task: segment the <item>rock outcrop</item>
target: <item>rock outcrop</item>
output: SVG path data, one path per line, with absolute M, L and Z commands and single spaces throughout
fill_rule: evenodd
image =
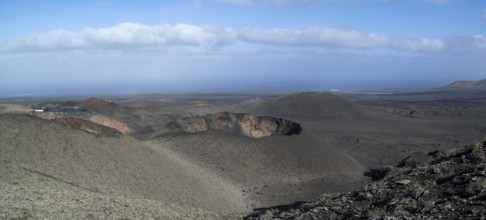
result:
M 182 118 L 172 122 L 167 126 L 178 129 L 188 133 L 203 132 L 211 129 L 215 129 L 255 138 L 260 138 L 275 135 L 287 135 L 300 134 L 302 130 L 301 124 L 281 118 L 269 117 L 262 117 L 241 113 L 220 112 L 214 114 L 203 116 L 188 117 Z
M 34 105 L 35 108 L 39 108 L 45 111 L 32 113 L 32 114 L 37 117 L 48 120 L 60 119 L 56 121 L 70 126 L 76 128 L 97 134 L 99 129 L 94 132 L 89 131 L 89 127 L 98 126 L 108 127 L 115 130 L 120 133 L 127 134 L 133 133 L 128 124 L 119 119 L 123 117 L 115 117 L 115 113 L 120 113 L 120 107 L 116 103 L 96 98 L 89 98 L 76 104 L 75 102 L 68 102 L 46 103 Z
M 89 118 L 89 121 L 108 127 L 115 129 L 124 134 L 129 134 L 131 131 L 127 124 L 121 121 L 104 116 L 100 115 L 94 115 Z
M 59 117 L 52 119 L 52 120 L 58 123 L 66 125 L 72 128 L 82 130 L 99 136 L 114 137 L 120 136 L 121 134 L 118 130 L 105 126 L 95 123 L 81 119 L 76 118 L 64 117 Z
M 209 127 L 207 122 L 203 117 L 199 116 L 194 116 L 196 117 L 186 117 L 182 118 L 170 123 L 171 126 L 174 126 L 180 129 L 185 132 L 192 133 L 208 131 Z
M 376 170 L 366 173 L 374 179 L 360 190 L 337 196 L 328 196 L 318 201 L 275 207 L 259 209 L 245 219 L 380 219 L 486 219 L 486 139 L 482 139 L 470 145 L 445 151 L 437 151 L 424 155 L 413 155 L 405 159 L 396 167 L 386 167 Z

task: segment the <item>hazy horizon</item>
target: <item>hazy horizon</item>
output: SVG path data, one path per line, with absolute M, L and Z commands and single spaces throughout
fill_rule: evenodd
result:
M 96 94 L 187 93 L 273 91 L 340 90 L 430 90 L 458 80 L 479 80 L 486 77 L 486 2 L 467 0 L 354 0 L 208 0 L 123 2 L 117 1 L 24 1 L 0 1 L 0 98 L 24 94 L 48 95 L 63 94 Z

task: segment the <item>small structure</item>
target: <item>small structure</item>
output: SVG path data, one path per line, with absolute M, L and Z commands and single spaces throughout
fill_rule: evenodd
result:
M 45 111 L 42 109 L 34 109 L 35 114 L 36 113 L 43 112 Z

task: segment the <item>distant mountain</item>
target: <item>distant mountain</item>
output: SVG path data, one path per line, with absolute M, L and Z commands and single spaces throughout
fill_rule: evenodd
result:
M 456 81 L 446 86 L 434 89 L 434 90 L 439 91 L 453 91 L 472 90 L 486 90 L 486 79 L 482 79 L 484 80 L 472 81 Z

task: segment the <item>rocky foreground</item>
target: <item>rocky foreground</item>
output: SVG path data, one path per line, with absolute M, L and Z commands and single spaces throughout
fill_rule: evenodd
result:
M 385 167 L 377 170 L 373 170 L 367 173 L 373 180 L 360 190 L 337 196 L 327 196 L 315 202 L 297 203 L 290 205 L 258 209 L 245 219 L 376 219 L 486 219 L 486 138 L 463 147 L 437 151 L 426 154 L 414 154 L 403 160 L 397 167 Z

